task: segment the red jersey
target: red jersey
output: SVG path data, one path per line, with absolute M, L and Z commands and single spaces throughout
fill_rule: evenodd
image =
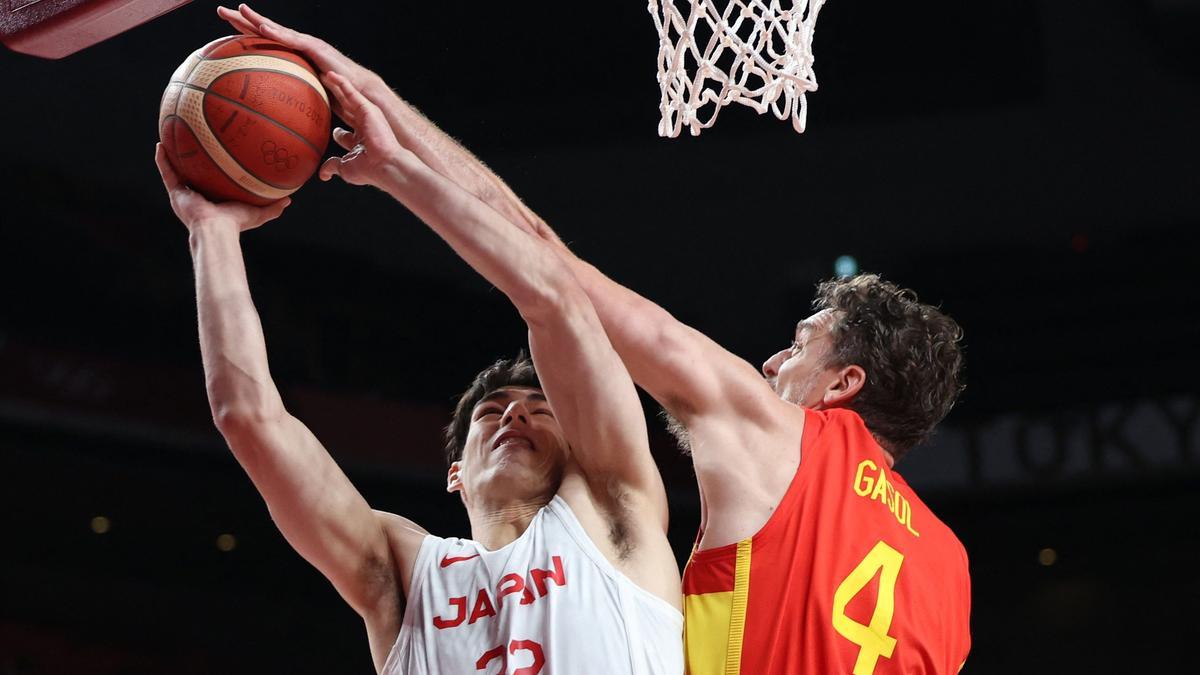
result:
M 887 464 L 885 454 L 856 413 L 842 409 L 806 411 L 799 466 L 782 501 L 761 530 L 750 538 L 722 547 L 694 552 L 684 573 L 686 655 L 689 675 L 834 675 L 953 674 L 961 668 L 969 650 L 970 587 L 967 556 L 961 543 Z

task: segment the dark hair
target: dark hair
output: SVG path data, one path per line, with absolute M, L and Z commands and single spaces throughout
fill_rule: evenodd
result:
M 813 306 L 815 310 L 833 309 L 839 315 L 831 330 L 833 349 L 828 366 L 858 365 L 864 369 L 867 381 L 848 406 L 860 415 L 868 428 L 897 460 L 928 437 L 953 406 L 962 389 L 961 374 L 963 363 L 960 326 L 936 307 L 918 302 L 916 294 L 872 274 L 830 280 L 819 284 Z
M 471 421 L 471 415 L 474 408 L 484 397 L 497 390 L 506 387 L 522 387 L 541 388 L 540 383 L 532 361 L 523 349 L 512 359 L 501 359 L 479 373 L 459 399 L 454 411 L 451 423 L 444 430 L 445 450 L 448 462 L 453 462 L 461 459 Z

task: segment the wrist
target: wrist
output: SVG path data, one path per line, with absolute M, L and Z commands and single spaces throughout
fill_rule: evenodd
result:
M 190 247 L 194 250 L 201 242 L 216 239 L 230 238 L 237 239 L 240 233 L 240 229 L 237 223 L 230 219 L 218 217 L 209 217 L 200 219 L 188 225 Z
M 394 92 L 389 88 L 381 77 L 375 73 L 368 71 L 359 84 L 360 91 L 371 100 L 378 100 L 379 96 L 394 95 Z
M 380 186 L 385 192 L 398 199 L 412 189 L 414 177 L 424 166 L 416 156 L 410 151 L 401 147 L 391 154 L 384 163 L 382 172 L 383 180 Z

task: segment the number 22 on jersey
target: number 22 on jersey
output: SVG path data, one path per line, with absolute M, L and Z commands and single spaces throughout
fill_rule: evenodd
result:
M 832 623 L 835 631 L 860 648 L 853 672 L 854 675 L 872 675 L 880 657 L 890 658 L 896 645 L 896 639 L 888 635 L 895 609 L 895 587 L 904 558 L 901 553 L 883 541 L 879 541 L 836 589 L 833 601 Z M 845 610 L 850 601 L 868 585 L 878 572 L 880 576 L 876 604 L 868 625 L 861 624 L 846 615 Z

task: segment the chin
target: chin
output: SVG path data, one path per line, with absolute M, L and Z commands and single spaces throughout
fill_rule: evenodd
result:
M 495 466 L 490 483 L 497 485 L 503 485 L 505 489 L 523 493 L 539 493 L 546 485 L 556 482 L 552 479 L 556 472 L 550 467 L 507 459 Z

